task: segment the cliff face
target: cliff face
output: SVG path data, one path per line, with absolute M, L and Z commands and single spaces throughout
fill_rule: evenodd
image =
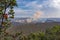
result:
M 16 33 L 17 32 L 21 32 L 22 30 L 23 34 L 25 34 L 26 35 L 31 33 L 32 32 L 37 32 L 41 31 L 46 32 L 44 31 L 48 28 L 54 27 L 52 26 L 60 25 L 60 23 L 58 22 L 50 22 L 48 23 L 37 23 L 33 24 L 35 23 L 25 24 L 17 23 L 13 23 L 13 27 L 8 28 L 7 31 L 8 32 L 12 34 Z

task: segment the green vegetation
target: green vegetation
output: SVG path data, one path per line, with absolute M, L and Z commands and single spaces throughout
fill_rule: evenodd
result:
M 17 7 L 16 0 L 0 0 L 0 40 L 9 40 L 9 37 L 11 39 L 8 33 L 6 33 L 6 29 L 11 26 L 11 23 L 9 19 L 12 18 L 14 18 L 14 10 L 13 9 L 16 5 Z M 9 11 L 7 11 L 8 8 Z M 7 12 L 7 13 L 6 14 L 6 12 Z
M 10 18 L 14 18 L 14 10 L 13 10 L 16 5 L 17 7 L 16 0 L 0 0 L 0 21 L 1 19 L 0 23 L 1 23 L 0 27 L 5 27 L 9 25 L 10 24 L 9 20 Z M 7 11 L 8 10 L 10 11 Z M 6 12 L 7 12 L 7 13 L 6 14 Z
M 3 31 L 1 32 L 0 33 L 2 33 L 2 35 L 0 35 L 0 39 L 3 40 L 60 40 L 60 26 L 55 26 L 52 28 L 50 28 L 45 31 L 47 32 L 41 32 L 35 33 L 31 33 L 28 35 L 27 35 L 22 34 L 22 32 L 18 33 L 20 32 L 14 34 L 14 35 L 8 33 Z

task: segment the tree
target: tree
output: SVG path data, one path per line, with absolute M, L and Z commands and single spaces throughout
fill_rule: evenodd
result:
M 13 9 L 16 5 L 17 7 L 16 0 L 0 0 L 0 15 L 1 23 L 1 27 L 5 26 L 9 23 L 7 22 L 9 18 L 14 18 L 14 10 Z M 9 11 L 10 12 L 6 13 L 7 11 L 5 10 L 9 9 Z M 9 17 L 8 18 L 8 16 L 9 16 Z
M 60 26 L 58 25 L 56 26 L 55 26 L 45 31 L 47 32 L 45 33 L 47 37 L 47 40 L 60 40 Z
M 7 27 L 11 25 L 9 24 L 11 24 L 9 20 L 10 18 L 14 18 L 14 13 L 15 13 L 13 9 L 14 9 L 15 6 L 17 6 L 16 0 L 0 0 L 0 25 L 1 23 L 0 28 L 0 39 L 2 40 L 3 38 L 5 39 L 7 38 L 4 38 L 5 36 L 3 35 L 7 34 L 9 34 L 5 32 Z M 6 13 L 8 8 L 8 11 L 9 9 L 8 13 Z M 1 39 L 2 35 L 3 37 L 2 39 Z M 3 27 L 4 27 L 4 28 L 3 29 Z

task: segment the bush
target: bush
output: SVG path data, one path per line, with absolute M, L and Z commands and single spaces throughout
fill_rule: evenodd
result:
M 9 34 L 5 32 L 0 32 L 2 34 L 0 36 L 1 40 L 60 40 L 60 26 L 55 26 L 52 28 L 50 28 L 45 31 L 47 32 L 44 32 L 32 33 L 28 35 L 25 35 L 21 33 L 23 32 L 19 33 L 19 32 L 13 35 Z

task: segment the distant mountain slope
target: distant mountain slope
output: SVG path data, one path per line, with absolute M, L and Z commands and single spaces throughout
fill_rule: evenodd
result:
M 32 22 L 36 22 L 34 23 L 38 22 L 42 22 L 40 23 L 47 22 L 60 22 L 60 18 L 41 18 L 37 20 L 33 21 L 33 19 L 31 18 L 26 17 L 28 18 L 15 18 L 11 21 L 14 22 L 16 22 L 17 19 L 17 21 L 20 20 L 25 20 L 26 22 L 26 19 L 32 19 Z
M 46 20 L 51 20 L 55 22 L 60 22 L 60 18 L 49 18 Z
M 60 22 L 60 18 L 41 18 L 36 21 L 38 22 Z
M 37 32 L 41 31 L 46 32 L 44 31 L 48 28 L 54 27 L 52 26 L 60 25 L 60 22 L 55 22 L 43 23 L 34 23 L 36 24 L 32 23 L 28 24 L 23 24 L 16 22 L 12 23 L 13 25 L 13 27 L 9 27 L 11 28 L 7 29 L 7 33 L 8 32 L 13 34 L 17 32 L 22 32 L 20 31 L 24 32 L 22 33 L 26 35 L 31 33 L 32 32 Z

